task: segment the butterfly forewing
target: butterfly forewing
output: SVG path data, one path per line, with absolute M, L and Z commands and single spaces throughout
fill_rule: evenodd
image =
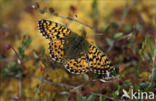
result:
M 70 34 L 70 30 L 62 25 L 52 21 L 46 20 L 39 20 L 38 25 L 39 29 L 43 36 L 47 39 L 54 40 L 59 39 L 63 39 L 64 37 L 69 35 Z

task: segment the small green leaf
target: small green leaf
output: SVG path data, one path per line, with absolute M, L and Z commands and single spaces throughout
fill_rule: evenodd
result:
M 151 83 L 156 80 L 156 66 L 153 70 L 153 74 L 151 75 L 150 76 L 150 81 Z
M 29 59 L 29 56 L 24 54 L 24 59 L 27 60 Z
M 99 101 L 103 101 L 103 97 L 101 96 L 100 95 Z
M 111 48 L 113 46 L 114 42 L 112 39 L 106 38 L 107 45 L 108 44 Z
M 143 50 L 145 47 L 145 43 L 146 45 L 145 41 L 143 41 L 141 47 L 141 49 L 139 49 L 139 55 L 143 56 L 141 55 L 143 55 Z
M 91 95 L 85 100 L 88 101 L 92 101 L 93 99 L 93 95 Z
M 115 98 L 116 100 L 117 96 L 118 94 L 119 96 L 119 91 L 117 89 L 116 91 L 112 93 L 113 98 Z
M 125 80 L 127 81 L 124 81 L 124 85 L 127 86 L 131 86 L 132 84 L 129 80 Z
M 22 41 L 22 46 L 29 47 L 29 46 L 32 41 L 30 37 L 28 36 L 24 36 L 24 39 Z
M 107 25 L 104 29 L 104 33 L 107 33 L 110 28 L 110 25 Z
M 146 48 L 145 47 L 145 43 L 146 44 L 144 40 L 142 43 L 142 49 Z
M 5 67 L 4 68 L 2 71 L 2 76 L 8 77 L 9 78 L 14 77 L 18 78 L 22 76 L 22 69 L 19 67 L 18 66 L 15 62 L 14 64 L 10 65 L 9 65 Z
M 23 55 L 24 51 L 24 49 L 20 47 L 18 48 L 18 52 L 20 56 Z
M 119 32 L 115 34 L 114 37 L 116 39 L 120 38 L 123 34 L 122 32 Z
M 136 23 L 135 28 L 139 30 L 144 31 L 144 29 L 142 25 L 141 24 L 137 24 Z
M 152 43 L 149 37 L 147 37 L 147 40 L 150 47 L 151 52 L 150 53 L 151 56 L 155 55 L 154 54 L 154 50 L 152 44 Z
M 140 83 L 140 87 L 144 88 L 148 86 L 149 84 L 145 82 L 141 82 L 143 83 Z
M 119 26 L 116 22 L 112 22 L 112 26 L 115 28 L 118 28 Z
M 153 74 L 154 72 L 153 77 L 154 82 L 156 79 L 156 68 L 155 66 L 154 70 Z
M 119 91 L 117 91 L 119 90 L 115 91 L 115 95 L 118 96 L 119 95 Z
M 20 78 L 22 76 L 22 72 L 18 72 L 15 76 L 16 78 Z
M 132 26 L 126 26 L 124 29 L 125 32 L 130 32 L 132 30 Z
M 39 57 L 36 51 L 33 51 L 33 55 L 35 59 L 39 58 Z
M 83 96 L 78 96 L 77 99 L 77 101 L 84 101 L 82 97 Z
M 142 55 L 142 49 L 139 50 L 139 55 Z

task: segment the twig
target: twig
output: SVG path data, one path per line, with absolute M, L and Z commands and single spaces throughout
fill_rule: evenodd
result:
M 19 89 L 19 98 L 23 97 L 22 96 L 22 82 L 20 77 L 18 81 Z
M 46 83 L 58 86 L 68 88 L 74 88 L 74 86 L 62 83 L 54 83 L 54 82 L 43 79 L 43 82 L 47 82 Z
M 22 61 L 15 49 L 12 47 L 11 48 L 14 52 L 17 58 L 17 62 L 20 64 L 22 64 Z
M 17 100 L 21 100 L 22 94 L 22 85 L 21 78 L 19 78 L 18 82 L 18 86 L 19 90 L 18 91 L 19 95 L 17 96 L 11 96 L 11 98 Z
M 76 90 L 80 89 L 89 83 L 89 81 L 86 82 L 78 86 L 74 87 L 71 91 L 71 92 L 75 92 Z
M 41 86 L 41 85 L 43 82 L 43 80 L 41 80 L 39 85 L 35 94 L 35 101 L 37 101 L 37 99 Z
M 72 89 L 71 92 L 75 92 L 77 90 L 81 89 L 83 87 L 88 84 L 89 82 L 96 82 L 96 81 L 100 81 L 104 83 L 109 82 L 109 81 L 106 81 L 107 79 L 104 80 L 104 79 L 93 79 L 93 80 L 89 80 L 78 86 L 77 86 Z M 102 80 L 103 80 L 103 81 Z M 105 81 L 105 82 L 104 82 Z
M 53 85 L 67 88 L 72 89 L 70 92 L 74 92 L 79 89 L 80 89 L 86 85 L 90 82 L 96 82 L 98 80 L 102 82 L 101 79 L 96 79 L 87 81 L 80 85 L 76 86 L 70 85 L 63 83 L 56 83 L 52 81 L 46 80 L 43 78 L 42 79 L 35 77 L 36 78 L 43 82 Z M 105 81 L 105 83 L 107 82 L 111 82 L 109 81 Z M 104 82 L 103 81 L 103 83 L 104 83 Z
M 58 15 L 60 14 L 53 12 L 48 11 L 50 12 L 48 12 L 47 9 L 43 9 L 43 11 L 41 8 L 35 7 L 40 11 L 52 14 L 53 16 L 60 17 L 60 18 L 69 20 L 74 21 L 85 26 L 89 28 L 95 32 L 97 32 L 96 28 L 93 27 L 87 24 L 76 19 L 72 17 L 64 16 Z
M 13 58 L 2 58 L 1 60 L 0 58 L 0 62 L 4 63 L 5 62 L 15 61 L 17 59 Z
M 71 20 L 83 25 L 87 27 L 96 32 L 96 29 L 89 25 L 76 19 L 75 19 L 72 17 L 61 16 L 57 14 L 53 13 L 51 13 L 52 15 L 65 19 Z
M 41 86 L 44 81 L 44 78 L 36 78 L 40 80 L 40 83 L 35 94 L 35 101 L 37 101 L 37 99 Z M 51 73 L 51 70 L 50 70 L 44 75 L 47 76 L 50 71 Z
M 13 96 L 12 98 L 18 100 L 20 100 L 22 97 L 22 77 L 20 77 L 18 81 L 19 93 L 18 98 L 17 96 Z M 19 64 L 23 67 L 25 65 L 22 64 L 22 60 L 19 56 L 15 49 L 13 47 L 9 47 L 12 49 L 16 56 L 18 64 Z
M 124 10 L 121 20 L 119 26 L 121 27 L 124 22 L 125 19 L 127 15 L 131 8 L 134 8 L 132 7 L 136 4 L 136 0 L 133 0 L 131 4 L 128 8 Z

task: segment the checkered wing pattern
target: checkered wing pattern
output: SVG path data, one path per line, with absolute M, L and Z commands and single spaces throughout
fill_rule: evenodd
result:
M 66 27 L 59 24 L 55 22 L 47 20 L 39 20 L 38 25 L 39 29 L 43 36 L 47 39 L 53 40 L 58 39 L 63 39 L 64 37 L 69 35 L 71 31 L 67 28 Z
M 50 55 L 53 60 L 57 62 L 63 62 L 64 51 L 63 47 L 64 49 L 64 40 L 54 40 L 55 41 L 51 41 L 49 44 Z
M 87 58 L 89 62 L 89 70 L 97 74 L 105 74 L 106 72 L 110 72 L 113 68 L 113 66 L 111 62 L 105 54 L 104 56 L 104 53 L 99 50 L 96 46 L 92 45 L 90 45 L 89 50 L 87 57 Z
M 84 72 L 88 72 L 88 64 L 86 56 L 82 56 L 80 57 L 75 59 L 71 59 L 66 62 L 65 67 L 68 71 L 72 73 L 79 74 Z

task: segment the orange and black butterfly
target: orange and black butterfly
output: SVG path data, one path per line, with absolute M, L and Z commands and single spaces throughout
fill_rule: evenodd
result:
M 80 36 L 77 34 L 73 32 L 68 28 L 62 25 L 52 21 L 46 20 L 42 19 L 44 20 L 39 20 L 38 24 L 39 28 L 39 29 L 42 34 L 46 39 L 50 40 L 49 47 L 51 58 L 55 61 L 63 63 L 65 67 L 68 71 L 72 73 L 79 74 L 85 72 L 93 72 L 97 74 L 103 75 L 104 74 L 113 72 L 115 69 L 111 62 L 105 54 L 94 45 L 90 44 L 87 40 L 86 41 L 84 36 Z

